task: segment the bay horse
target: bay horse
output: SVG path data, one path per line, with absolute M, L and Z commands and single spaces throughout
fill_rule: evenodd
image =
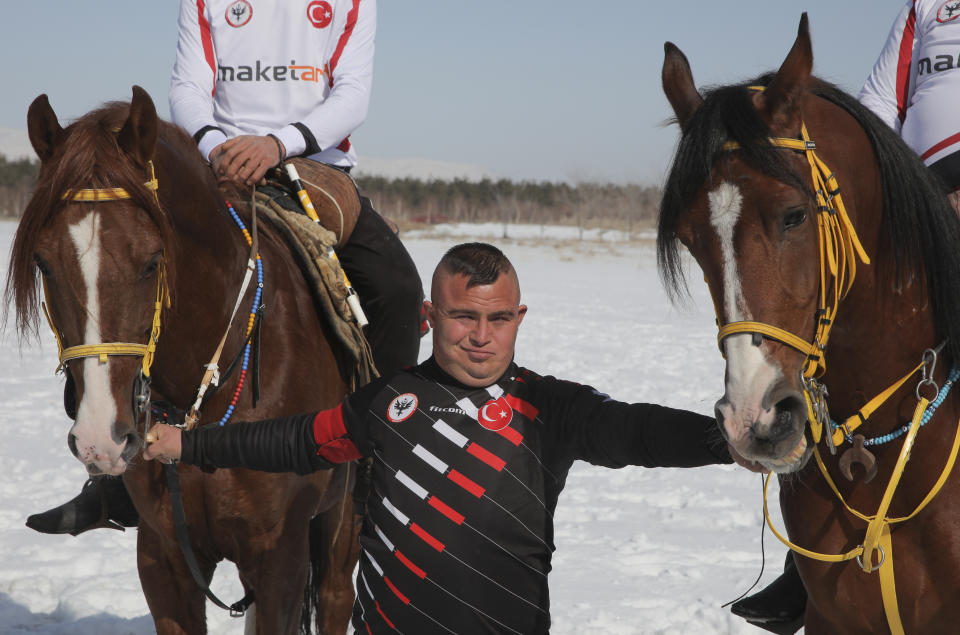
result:
M 686 289 L 681 243 L 700 267 L 713 299 L 720 329 L 718 341 L 726 360 L 725 392 L 714 408 L 719 426 L 734 450 L 778 473 L 783 521 L 809 598 L 805 618 L 806 633 L 955 633 L 960 617 L 960 481 L 953 467 L 958 448 L 960 400 L 948 374 L 960 361 L 960 221 L 947 204 L 945 192 L 897 135 L 847 93 L 811 75 L 813 57 L 806 13 L 794 44 L 777 71 L 748 82 L 698 92 L 686 56 L 667 41 L 661 81 L 682 133 L 664 191 L 658 224 L 658 262 L 664 283 L 674 298 Z
M 135 86 L 131 103 L 110 103 L 63 127 L 43 94 L 28 109 L 28 134 L 41 163 L 37 186 L 15 234 L 7 287 L 21 334 L 36 332 L 43 281 L 46 309 L 62 348 L 113 342 L 156 345 L 155 351 L 124 356 L 94 354 L 62 362 L 75 385 L 77 408 L 67 444 L 91 474 L 121 475 L 140 516 L 137 544 L 138 575 L 158 634 L 206 633 L 204 592 L 191 575 L 177 541 L 163 466 L 141 460 L 144 432 L 136 396 L 142 392 L 143 374 L 149 375 L 153 391 L 184 410 L 193 402 L 205 367 L 227 328 L 251 251 L 241 229 L 230 216 L 214 176 L 184 130 L 158 119 L 152 100 L 144 90 Z M 351 499 L 347 506 L 347 466 L 306 476 L 225 469 L 206 471 L 181 464 L 178 469 L 192 549 L 208 585 L 218 561 L 233 560 L 245 591 L 253 591 L 254 609 L 247 613 L 247 632 L 274 635 L 316 628 L 325 633 L 345 633 L 353 602 L 352 572 L 359 553 Z M 282 239 L 265 224 L 258 229 L 258 249 L 263 269 L 260 372 L 263 393 L 255 408 L 248 392 L 231 399 L 242 374 L 234 372 L 204 406 L 203 424 L 215 424 L 235 401 L 231 421 L 259 419 L 332 407 L 347 393 L 328 339 L 328 327 L 318 315 L 299 269 Z M 223 350 L 227 362 L 245 347 L 245 319 L 228 332 Z M 305 591 L 312 553 L 322 574 L 317 592 Z M 254 300 L 256 284 L 241 299 L 244 309 Z M 241 222 L 251 228 L 248 210 Z

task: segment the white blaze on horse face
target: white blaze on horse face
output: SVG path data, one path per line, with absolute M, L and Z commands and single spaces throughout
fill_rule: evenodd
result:
M 752 334 L 737 334 L 726 337 L 723 344 L 727 363 L 727 379 L 724 398 L 717 404 L 730 442 L 740 450 L 748 445 L 751 424 L 770 425 L 775 414 L 773 408 L 763 408 L 762 403 L 767 391 L 781 375 L 779 368 L 769 362 L 759 346 L 752 345 Z M 751 321 L 751 315 L 744 296 L 739 273 L 734 240 L 735 229 L 740 219 L 743 201 L 740 189 L 725 180 L 714 190 L 709 192 L 710 222 L 718 237 L 722 260 L 723 297 L 721 301 L 728 322 Z
M 93 464 L 105 473 L 120 474 L 125 468 L 125 462 L 119 457 L 124 447 L 115 442 L 111 433 L 117 414 L 116 406 L 111 390 L 109 373 L 110 361 L 101 364 L 98 357 L 89 357 L 71 362 L 81 364 L 84 390 L 78 409 L 76 420 L 71 430 L 75 440 L 78 457 L 85 465 Z M 86 308 L 83 344 L 94 344 L 102 342 L 100 326 L 101 314 L 98 287 L 102 257 L 100 236 L 101 224 L 99 212 L 91 211 L 78 222 L 69 227 L 69 233 L 79 258 L 79 265 L 85 290 Z

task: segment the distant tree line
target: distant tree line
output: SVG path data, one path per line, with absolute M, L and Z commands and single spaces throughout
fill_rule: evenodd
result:
M 374 176 L 359 176 L 356 181 L 361 192 L 372 199 L 377 210 L 391 219 L 413 223 L 433 224 L 447 222 L 500 222 L 507 224 L 569 225 L 590 228 L 618 229 L 629 232 L 652 225 L 656 216 L 661 193 L 660 189 L 652 186 L 591 183 L 517 182 L 505 179 L 473 181 L 463 179 L 426 181 L 412 178 L 392 179 Z
M 19 217 L 30 198 L 39 168 L 39 161 L 24 158 L 15 160 L 8 160 L 4 155 L 0 153 L 0 217 Z
M 654 221 L 661 193 L 658 187 L 596 183 L 581 183 L 577 184 L 484 179 L 480 181 L 401 178 L 389 178 L 374 176 L 358 176 L 357 183 L 361 192 L 372 199 L 376 208 L 384 215 L 395 221 L 410 224 L 435 224 L 449 222 L 494 222 L 510 224 L 569 225 L 585 228 L 618 229 L 629 232 L 651 226 Z M 0 217 L 19 217 L 28 202 L 40 167 L 38 161 L 25 159 L 10 160 L 0 153 Z

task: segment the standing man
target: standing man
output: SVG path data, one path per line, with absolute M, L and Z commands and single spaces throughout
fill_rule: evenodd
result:
M 266 172 L 288 157 L 302 156 L 349 172 L 358 160 L 349 136 L 366 118 L 371 91 L 376 23 L 376 0 L 181 0 L 177 54 L 171 82 L 170 105 L 173 121 L 190 133 L 218 178 L 252 186 L 261 183 Z M 341 264 L 347 272 L 370 322 L 365 331 L 379 372 L 387 374 L 418 362 L 422 286 L 415 265 L 394 231 L 373 208 L 369 199 L 360 195 L 360 213 L 348 242 L 337 251 Z M 43 533 L 76 535 L 101 526 L 136 526 L 139 518 L 120 478 L 101 477 L 88 480 L 80 494 L 62 505 L 28 517 L 26 526 Z
M 521 303 L 517 274 L 508 259 L 492 245 L 470 242 L 447 251 L 433 274 L 431 301 L 424 304 L 433 332 L 433 357 L 420 365 L 377 379 L 331 410 L 264 421 L 201 427 L 187 433 L 167 425 L 156 426 L 148 436 L 147 459 L 177 460 L 196 465 L 307 473 L 362 456 L 373 457 L 373 486 L 361 534 L 361 551 L 353 625 L 357 632 L 456 633 L 500 632 L 533 635 L 550 631 L 547 577 L 553 550 L 553 513 L 570 468 L 576 459 L 615 468 L 627 465 L 691 467 L 732 461 L 713 418 L 654 405 L 619 403 L 587 386 L 538 375 L 513 363 L 516 335 L 528 308 Z

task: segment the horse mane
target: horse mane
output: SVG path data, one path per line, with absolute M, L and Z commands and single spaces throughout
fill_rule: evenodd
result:
M 922 271 L 937 333 L 948 341 L 947 349 L 953 360 L 960 361 L 960 276 L 960 221 L 946 200 L 947 189 L 894 131 L 853 97 L 832 84 L 814 77 L 810 79 L 810 93 L 841 108 L 851 115 L 863 129 L 873 148 L 882 182 L 882 213 L 880 221 L 880 248 L 871 257 L 882 274 L 892 275 L 896 285 L 887 285 L 886 290 L 908 286 Z M 788 153 L 769 144 L 770 130 L 753 105 L 748 87 L 769 84 L 774 74 L 768 73 L 748 82 L 707 89 L 703 95 L 704 102 L 691 118 L 678 144 L 673 163 L 664 188 L 658 223 L 657 256 L 662 281 L 673 301 L 688 293 L 675 230 L 678 219 L 691 205 L 703 185 L 709 180 L 724 143 L 733 140 L 742 147 L 741 158 L 755 170 L 814 196 L 808 185 L 787 160 Z
M 158 204 L 153 192 L 143 185 L 149 178 L 149 170 L 136 164 L 122 152 L 117 141 L 117 133 L 128 117 L 130 105 L 125 102 L 111 102 L 83 116 L 66 127 L 63 141 L 56 149 L 53 157 L 42 164 L 33 194 L 22 215 L 12 246 L 4 296 L 5 306 L 13 308 L 16 328 L 22 334 L 37 334 L 40 297 L 40 273 L 35 261 L 35 251 L 42 229 L 69 204 L 63 197 L 66 192 L 87 188 L 124 188 L 131 196 L 130 203 L 145 211 L 159 230 L 164 245 L 172 245 L 173 231 L 169 217 Z M 171 142 L 178 146 L 193 145 L 185 133 L 174 125 L 160 121 L 156 163 L 162 148 Z M 166 274 L 171 285 L 175 274 L 168 258 Z M 161 178 L 161 198 L 165 184 Z M 5 312 L 4 323 L 10 315 Z

